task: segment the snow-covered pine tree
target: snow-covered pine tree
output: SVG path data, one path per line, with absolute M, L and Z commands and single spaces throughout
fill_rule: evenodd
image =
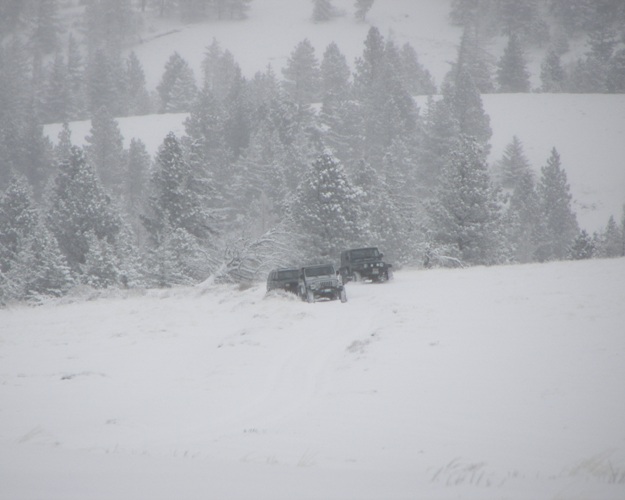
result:
M 245 19 L 248 11 L 250 7 L 252 0 L 219 0 L 219 3 L 223 4 L 223 8 L 219 12 L 219 19 Z
M 328 21 L 335 16 L 335 9 L 332 4 L 331 0 L 312 0 L 313 4 L 313 8 L 312 19 L 315 23 Z
M 0 162 L 3 166 L 0 170 L 0 188 L 6 188 L 12 176 L 12 172 L 21 173 L 26 165 L 24 161 L 28 146 L 24 139 L 27 123 L 30 117 L 29 113 L 32 109 L 30 70 L 28 66 L 28 54 L 19 37 L 13 37 L 4 46 L 0 46 Z
M 361 122 L 362 116 L 357 111 L 358 105 L 352 98 L 351 72 L 346 58 L 335 43 L 331 43 L 325 50 L 321 64 L 321 74 L 322 104 L 319 117 L 324 130 L 324 139 L 327 146 L 344 165 L 347 170 L 351 171 L 358 162 L 362 154 Z
M 597 256 L 604 258 L 622 257 L 623 243 L 623 235 L 615 220 L 614 216 L 611 215 L 605 228 L 600 234 L 597 251 Z
M 454 115 L 449 100 L 443 99 L 436 101 L 429 97 L 422 123 L 420 155 L 417 165 L 418 185 L 421 197 L 428 198 L 433 196 L 432 188 L 438 184 L 442 170 L 447 161 L 448 154 L 452 149 L 460 133 L 458 121 Z
M 495 90 L 492 77 L 492 58 L 484 48 L 477 26 L 473 24 L 465 27 L 458 50 L 457 57 L 445 79 L 446 83 L 452 83 L 458 80 L 458 71 L 462 68 L 470 74 L 475 86 L 480 93 L 491 93 Z
M 418 109 L 412 97 L 402 82 L 403 67 L 399 51 L 392 41 L 385 42 L 376 27 L 372 27 L 368 33 L 362 57 L 356 61 L 356 71 L 354 75 L 355 98 L 359 101 L 360 118 L 363 128 L 360 134 L 363 148 L 358 158 L 365 157 L 376 169 L 381 166 L 384 155 L 395 139 L 400 137 L 415 136 L 417 131 Z
M 75 38 L 71 34 L 68 38 L 67 51 L 67 81 L 69 92 L 69 120 L 75 120 L 85 118 L 87 114 L 87 98 L 85 84 L 86 77 L 80 48 Z
M 516 35 L 512 33 L 509 37 L 508 43 L 501 58 L 499 59 L 497 67 L 498 67 L 497 74 L 498 91 L 502 93 L 510 93 L 529 92 L 530 88 L 529 71 L 528 73 L 524 52 L 521 43 Z
M 350 80 L 351 72 L 346 58 L 335 42 L 329 44 L 324 52 L 320 68 L 322 112 L 328 114 L 335 105 L 349 99 L 351 90 L 351 84 Z
M 542 84 L 540 88 L 541 92 L 550 92 L 554 93 L 563 91 L 566 83 L 566 73 L 562 67 L 559 53 L 552 49 L 547 54 L 541 66 L 541 71 L 540 76 Z
M 224 204 L 232 177 L 232 169 L 233 155 L 228 145 L 225 126 L 227 118 L 223 103 L 217 100 L 209 89 L 205 88 L 199 94 L 194 106 L 184 124 L 189 146 L 190 160 L 193 164 L 192 166 L 205 179 L 211 179 L 215 193 L 222 198 L 219 204 Z
M 330 153 L 323 153 L 313 162 L 297 190 L 292 203 L 291 211 L 296 229 L 302 236 L 305 257 L 310 260 L 334 261 L 343 249 L 363 243 L 359 191 L 355 189 L 345 173 L 341 164 Z
M 367 14 L 373 5 L 374 0 L 355 0 L 354 6 L 355 10 L 354 15 L 357 20 L 364 23 Z
M 59 250 L 57 243 L 45 226 L 34 204 L 30 190 L 26 182 L 18 178 L 13 178 L 10 185 L 0 199 L 0 273 L 0 304 L 5 303 L 9 300 L 17 300 L 32 299 L 41 295 L 60 296 L 71 286 L 72 280 L 69 269 Z
M 202 81 L 203 89 L 211 92 L 219 102 L 223 102 L 227 100 L 235 88 L 240 84 L 243 79 L 240 67 L 235 61 L 233 55 L 227 50 L 223 51 L 220 46 L 217 40 L 213 40 L 212 44 L 207 47 L 202 63 L 203 83 Z
M 467 136 L 474 137 L 478 141 L 479 149 L 486 159 L 490 150 L 490 139 L 492 135 L 492 130 L 490 126 L 490 119 L 484 109 L 480 93 L 474 83 L 471 75 L 468 70 L 460 66 L 456 74 L 454 81 L 443 87 L 443 100 L 447 102 L 458 125 L 459 133 Z
M 96 288 L 108 288 L 120 283 L 120 273 L 118 267 L 114 247 L 107 240 L 98 238 L 93 230 L 89 230 L 84 235 L 88 251 L 86 252 L 84 262 L 81 266 L 81 280 L 83 284 Z
M 402 47 L 400 53 L 402 74 L 401 77 L 402 86 L 412 95 L 434 95 L 437 91 L 436 86 L 430 72 L 419 62 L 417 53 L 411 44 L 406 43 Z
M 139 237 L 144 228 L 140 221 L 140 215 L 146 203 L 147 195 L 147 188 L 149 181 L 149 173 L 151 162 L 151 158 L 143 142 L 140 139 L 132 138 L 127 153 L 125 166 L 124 181 L 122 188 L 122 196 L 124 212 L 135 234 Z
M 71 131 L 68 123 L 63 121 L 61 130 L 58 135 L 58 139 L 56 145 L 53 146 L 53 156 L 54 164 L 58 165 L 68 160 L 70 156 L 72 144 L 71 139 Z
M 0 199 L 0 270 L 4 273 L 8 271 L 20 250 L 23 238 L 34 231 L 37 219 L 37 215 L 28 186 L 24 179 L 14 176 Z
M 150 95 L 147 90 L 144 70 L 139 59 L 133 50 L 126 59 L 124 84 L 124 89 L 125 115 L 129 116 L 150 114 L 151 109 Z
M 457 259 L 464 264 L 473 265 L 490 265 L 505 262 L 508 258 L 508 248 L 502 224 L 502 205 L 498 191 L 492 185 L 479 143 L 474 137 L 461 136 L 457 146 L 451 153 L 448 163 L 443 170 L 436 198 L 427 203 L 432 252 L 443 258 Z
M 320 96 L 319 94 L 321 79 L 319 64 L 315 54 L 315 50 L 309 39 L 303 39 L 295 48 L 292 52 L 282 72 L 284 78 L 283 83 L 283 87 L 294 102 L 301 106 L 309 104 L 318 100 Z
M 611 93 L 625 93 L 625 48 L 621 48 L 616 51 L 610 61 L 609 67 L 607 71 L 606 82 L 607 91 Z
M 523 144 L 517 136 L 513 136 L 511 143 L 508 144 L 504 150 L 502 158 L 496 164 L 497 173 L 500 177 L 500 182 L 502 187 L 507 188 L 514 189 L 517 184 L 530 170 L 530 164 L 524 152 Z
M 124 173 L 126 160 L 123 145 L 123 138 L 117 122 L 113 117 L 107 107 L 103 106 L 92 115 L 90 134 L 86 138 L 85 152 L 88 160 L 92 165 L 102 184 L 108 191 L 120 198 L 125 178 Z
M 542 2 L 531 0 L 520 1 L 516 0 L 499 0 L 497 7 L 498 21 L 501 28 L 501 33 L 509 36 L 513 34 L 519 37 L 524 41 L 540 44 L 546 41 L 549 37 L 549 30 L 547 25 L 542 18 L 544 14 L 541 10 Z
M 92 0 L 87 5 L 84 11 L 85 36 L 90 54 L 99 49 L 103 49 L 110 55 L 114 54 L 119 55 L 131 37 L 137 33 L 139 22 L 137 15 L 132 5 L 132 0 Z
M 123 67 L 118 56 L 111 55 L 102 49 L 97 49 L 89 56 L 86 74 L 86 83 L 87 109 L 92 115 L 98 112 L 102 107 L 106 107 L 113 116 L 124 114 L 121 90 L 123 88 L 124 74 Z
M 55 56 L 48 70 L 45 104 L 43 111 L 43 117 L 47 123 L 63 122 L 70 119 L 70 111 L 71 107 L 69 83 L 66 64 L 62 54 L 59 51 Z
M 157 91 L 160 98 L 160 107 L 159 109 L 161 113 L 172 112 L 185 112 L 191 110 L 197 94 L 197 89 L 193 72 L 186 60 L 175 51 L 165 64 L 164 72 L 157 87 Z
M 194 170 L 186 159 L 181 143 L 173 133 L 169 133 L 159 149 L 150 181 L 151 195 L 148 202 L 147 213 L 143 219 L 149 238 L 152 270 L 162 269 L 152 279 L 161 282 L 167 278 L 166 269 L 176 269 L 185 275 L 179 279 L 187 279 L 196 282 L 207 278 L 214 263 L 207 256 L 212 243 L 211 239 L 215 231 L 215 221 L 209 205 L 207 179 L 202 177 L 202 173 Z M 180 262 L 168 262 L 173 258 Z
M 28 41 L 31 48 L 38 54 L 48 54 L 53 52 L 59 47 L 61 28 L 61 24 L 58 15 L 58 9 L 59 5 L 57 0 L 41 0 L 34 2 L 25 2 L 29 11 L 28 20 L 29 24 L 28 31 Z
M 621 243 L 622 241 L 621 250 L 621 256 L 625 256 L 625 205 L 623 205 L 623 208 L 620 223 L 620 230 L 622 238 Z
M 572 260 L 583 260 L 593 258 L 596 251 L 596 246 L 593 238 L 588 234 L 586 230 L 581 230 L 580 232 L 574 240 L 569 250 L 568 258 Z
M 535 257 L 538 261 L 563 260 L 568 257 L 570 247 L 579 233 L 577 218 L 571 207 L 572 197 L 565 170 L 562 167 L 559 153 L 554 146 L 546 165 L 541 168 L 541 176 L 537 188 L 539 202 L 540 228 L 538 235 L 538 246 Z
M 537 247 L 537 235 L 540 225 L 539 200 L 537 195 L 533 173 L 528 168 L 520 171 L 515 180 L 507 211 L 505 215 L 505 225 L 514 260 L 521 263 L 525 263 L 533 261 Z
M 98 239 L 105 239 L 110 245 L 115 245 L 122 225 L 121 218 L 111 199 L 102 187 L 93 169 L 87 161 L 82 149 L 72 145 L 69 157 L 59 165 L 59 171 L 50 195 L 49 208 L 47 215 L 47 223 L 58 242 L 62 253 L 65 257 L 73 273 L 80 275 L 90 249 L 87 233 L 92 230 Z

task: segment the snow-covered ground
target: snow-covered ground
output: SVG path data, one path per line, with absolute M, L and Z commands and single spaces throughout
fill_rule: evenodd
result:
M 388 499 L 447 498 L 484 499 L 623 499 L 625 495 L 625 258 L 488 268 L 397 272 L 393 281 L 381 285 L 348 283 L 348 301 L 307 304 L 287 295 L 266 295 L 263 284 L 243 290 L 229 286 L 202 286 L 161 291 L 123 293 L 93 301 L 82 298 L 36 308 L 18 307 L 0 311 L 0 499 L 129 499 Z

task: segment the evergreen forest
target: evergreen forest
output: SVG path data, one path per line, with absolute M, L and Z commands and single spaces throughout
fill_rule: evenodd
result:
M 145 16 L 167 17 L 180 22 L 243 22 L 253 0 L 25 0 L 0 3 L 0 305 L 21 301 L 36 303 L 77 289 L 170 287 L 211 281 L 241 283 L 264 279 L 269 269 L 320 261 L 336 261 L 341 250 L 351 247 L 377 245 L 396 267 L 472 266 L 625 256 L 625 211 L 610 218 L 602 230 L 589 235 L 576 221 L 564 159 L 555 145 L 536 176 L 517 137 L 512 137 L 503 157 L 493 165 L 487 164 L 492 130 L 480 96 L 485 93 L 516 92 L 625 93 L 625 4 L 618 0 L 553 0 L 451 1 L 450 22 L 464 29 L 456 57 L 444 81 L 437 84 L 411 45 L 398 46 L 372 25 L 356 61 L 349 61 L 335 42 L 318 54 L 307 38 L 296 44 L 279 75 L 271 66 L 246 79 L 232 54 L 216 40 L 206 48 L 199 75 L 178 52 L 171 53 L 156 89 L 148 89 L 143 66 L 131 48 L 141 34 Z M 184 135 L 168 134 L 154 156 L 138 138 L 125 145 L 116 118 L 160 113 L 187 113 Z M 541 66 L 540 88 L 532 88 L 523 52 L 533 43 L 550 47 Z M 338 13 L 330 0 L 311 2 L 311 22 L 326 22 Z M 73 144 L 69 122 L 90 119 L 91 127 L 86 146 Z M 482 45 L 492 36 L 506 36 L 508 43 L 499 61 L 486 56 Z M 569 44 L 584 39 L 588 51 L 581 57 L 563 64 Z M 54 145 L 43 133 L 43 125 L 62 122 L 63 129 Z M 350 15 L 363 22 L 374 1 L 358 1 Z M 69 26 L 63 14 L 68 10 L 80 12 Z M 430 96 L 420 108 L 413 97 Z

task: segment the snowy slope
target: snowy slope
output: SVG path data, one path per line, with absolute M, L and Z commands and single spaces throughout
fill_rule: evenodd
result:
M 625 258 L 504 267 L 398 272 L 394 281 L 382 285 L 348 284 L 349 302 L 304 303 L 286 296 L 266 296 L 262 284 L 243 291 L 227 285 L 129 293 L 93 301 L 65 299 L 63 304 L 0 310 L 0 499 L 265 499 L 404 499 L 427 498 L 524 499 L 625 498 L 625 327 Z
M 155 88 L 160 80 L 165 63 L 175 50 L 186 59 L 199 77 L 201 64 L 206 48 L 216 39 L 223 49 L 230 51 L 246 77 L 251 78 L 257 72 L 264 72 L 269 64 L 278 76 L 297 44 L 307 38 L 315 48 L 319 61 L 330 42 L 336 42 L 350 64 L 362 54 L 363 44 L 370 26 L 376 26 L 385 39 L 392 39 L 399 47 L 408 42 L 418 51 L 419 59 L 439 83 L 449 69 L 449 63 L 455 59 L 455 53 L 462 29 L 448 25 L 449 0 L 379 0 L 375 2 L 364 23 L 357 22 L 354 17 L 354 0 L 332 0 L 332 4 L 343 14 L 326 23 L 313 23 L 311 19 L 313 7 L 311 0 L 253 0 L 247 20 L 240 22 L 215 22 L 180 26 L 167 21 L 152 18 L 144 42 L 132 48 L 143 63 L 149 88 Z

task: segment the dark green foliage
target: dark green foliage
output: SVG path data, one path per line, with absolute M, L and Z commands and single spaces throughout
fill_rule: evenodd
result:
M 559 153 L 553 148 L 551 155 L 547 161 L 547 165 L 541 168 L 541 176 L 537 189 L 539 204 L 540 226 L 538 233 L 538 246 L 535 257 L 538 261 L 561 260 L 568 258 L 569 249 L 579 232 L 577 219 L 571 207 L 572 197 L 565 170 L 562 168 Z
M 540 88 L 541 92 L 561 92 L 564 90 L 566 82 L 566 73 L 562 67 L 559 54 L 555 50 L 550 50 L 547 54 L 541 66 L 541 72 L 540 76 L 542 84 Z
M 485 162 L 478 143 L 473 137 L 461 136 L 456 148 L 451 152 L 448 163 L 442 172 L 436 198 L 427 204 L 427 210 L 430 221 L 432 247 L 437 249 L 436 253 L 457 259 L 463 263 L 474 265 L 484 264 L 489 265 L 501 263 L 507 260 L 507 251 L 502 222 L 502 208 L 498 193 L 492 186 Z
M 110 198 L 103 189 L 93 169 L 88 163 L 82 150 L 74 146 L 70 151 L 70 156 L 59 165 L 59 171 L 51 195 L 50 206 L 47 216 L 47 222 L 58 242 L 61 250 L 73 272 L 78 275 L 83 274 L 83 267 L 91 248 L 89 244 L 91 231 L 98 240 L 106 240 L 108 244 L 115 245 L 122 226 L 122 221 Z
M 91 55 L 88 61 L 85 84 L 87 104 L 87 109 L 91 115 L 96 114 L 102 107 L 107 108 L 113 116 L 122 115 L 124 114 L 122 110 L 123 104 L 124 71 L 121 60 L 118 56 L 112 55 L 101 49 L 96 49 Z
M 126 60 L 126 64 L 124 76 L 124 115 L 144 115 L 151 113 L 151 106 L 150 97 L 146 87 L 145 75 L 141 64 L 135 53 L 132 51 Z
M 478 30 L 472 26 L 467 26 L 463 32 L 458 52 L 457 58 L 446 78 L 447 82 L 452 84 L 458 80 L 458 73 L 461 69 L 469 73 L 476 87 L 480 93 L 492 93 L 495 89 L 492 77 L 492 71 L 493 63 L 492 58 L 484 48 L 483 45 L 484 41 L 479 36 Z
M 329 21 L 335 14 L 335 10 L 330 0 L 312 0 L 313 4 L 313 8 L 312 19 L 315 22 L 322 22 Z
M 86 6 L 84 18 L 85 29 L 88 36 L 86 37 L 89 47 L 89 52 L 92 53 L 96 50 L 104 50 L 109 56 L 118 57 L 130 39 L 138 32 L 139 20 L 130 0 L 91 0 Z
M 15 177 L 0 199 L 0 305 L 10 300 L 32 300 L 42 296 L 60 296 L 71 286 L 72 281 L 69 268 L 61 254 L 56 242 L 45 226 L 35 206 L 30 192 L 26 183 Z
M 499 92 L 507 93 L 526 92 L 530 91 L 529 73 L 526 67 L 526 63 L 524 53 L 520 42 L 517 35 L 510 35 L 508 43 L 498 64 L 497 78 L 498 88 Z
M 452 111 L 448 100 L 437 100 L 429 99 L 423 119 L 421 142 L 418 167 L 418 182 L 420 187 L 424 188 L 423 192 L 419 194 L 425 197 L 431 197 L 435 193 L 430 189 L 438 184 L 439 178 L 448 156 L 460 132 L 458 123 Z
M 319 93 L 321 77 L 318 60 L 315 55 L 315 50 L 309 40 L 306 39 L 299 43 L 290 56 L 285 67 L 282 71 L 284 77 L 283 86 L 287 93 L 293 101 L 299 105 L 306 105 L 317 101 L 320 97 Z
M 579 260 L 590 259 L 595 255 L 596 247 L 592 237 L 583 229 L 575 239 L 569 251 L 569 258 L 573 260 Z
M 460 66 L 454 80 L 443 88 L 443 99 L 456 122 L 459 133 L 476 139 L 485 158 L 486 158 L 490 149 L 490 139 L 492 135 L 489 116 L 485 113 L 480 93 L 474 83 L 469 71 Z
M 183 229 L 191 235 L 198 239 L 207 241 L 213 232 L 211 225 L 211 215 L 208 210 L 206 197 L 208 193 L 206 179 L 199 176 L 197 171 L 193 171 L 185 157 L 181 144 L 172 132 L 165 139 L 156 157 L 156 163 L 151 180 L 151 187 L 152 193 L 150 199 L 151 216 L 146 217 L 147 227 L 154 245 L 158 246 L 167 227 Z
M 539 201 L 536 189 L 533 173 L 528 169 L 520 172 L 516 179 L 505 218 L 508 239 L 515 261 L 525 263 L 533 261 L 538 247 L 538 236 L 541 226 Z
M 197 94 L 197 90 L 193 73 L 187 62 L 175 51 L 166 62 L 163 75 L 157 89 L 158 94 L 160 98 L 160 113 L 173 112 L 183 112 L 191 110 Z
M 517 136 L 514 136 L 511 143 L 507 145 L 504 151 L 502 159 L 496 164 L 499 171 L 501 185 L 505 188 L 514 188 L 530 170 L 529 162 L 525 155 L 523 145 Z
M 360 207 L 360 195 L 346 175 L 341 164 L 331 154 L 321 154 L 310 166 L 297 190 L 291 210 L 296 229 L 302 236 L 306 258 L 310 259 L 335 260 L 343 249 L 363 242 L 362 225 Z
M 363 22 L 365 21 L 367 13 L 371 8 L 373 6 L 374 0 L 356 0 L 354 4 L 355 10 L 354 15 L 357 20 Z
M 36 53 L 43 54 L 53 53 L 59 47 L 61 27 L 58 16 L 58 0 L 38 0 L 30 3 L 28 38 L 30 45 Z
M 93 167 L 103 186 L 110 192 L 119 197 L 122 190 L 122 186 L 125 181 L 124 171 L 125 161 L 125 153 L 123 147 L 123 139 L 117 122 L 106 107 L 101 107 L 92 117 L 90 135 L 86 137 L 87 145 L 85 149 L 88 160 Z
M 597 254 L 599 257 L 610 258 L 623 256 L 623 252 L 625 237 L 625 233 L 623 233 L 622 228 L 618 226 L 614 217 L 611 215 L 605 228 L 599 235 L 597 247 Z

